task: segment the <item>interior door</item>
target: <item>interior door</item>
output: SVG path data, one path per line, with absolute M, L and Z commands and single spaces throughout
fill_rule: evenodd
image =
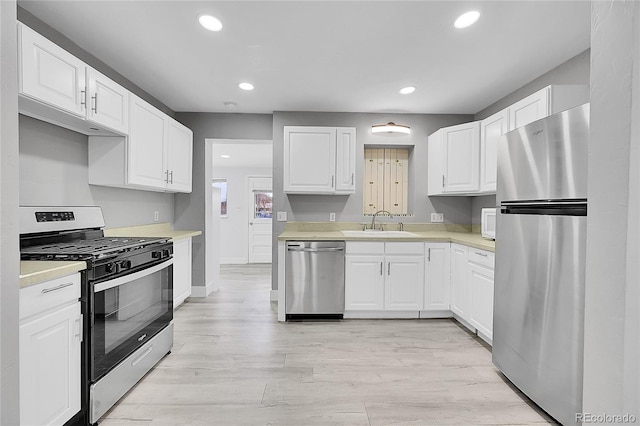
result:
M 248 182 L 249 195 L 248 248 L 249 250 L 248 257 L 248 263 L 271 263 L 272 259 L 272 207 L 273 203 L 272 178 L 268 177 L 249 177 Z

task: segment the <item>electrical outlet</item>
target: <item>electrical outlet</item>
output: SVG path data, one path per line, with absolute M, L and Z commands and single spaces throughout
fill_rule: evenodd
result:
M 331 222 L 335 222 L 336 220 L 336 214 L 333 212 L 332 211 L 329 215 L 329 221 Z
M 444 221 L 444 214 L 440 213 L 431 213 L 431 222 L 434 223 L 443 223 Z
M 282 222 L 286 222 L 287 220 L 287 214 L 286 210 L 285 212 L 280 211 L 278 212 L 277 213 L 277 221 Z
M 159 222 L 159 213 L 158 211 L 154 211 L 153 216 L 154 223 L 155 222 Z

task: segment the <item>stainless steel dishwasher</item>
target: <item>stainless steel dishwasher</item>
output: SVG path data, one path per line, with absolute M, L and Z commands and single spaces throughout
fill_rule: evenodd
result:
M 285 286 L 286 314 L 290 318 L 307 315 L 341 318 L 344 312 L 345 297 L 344 276 L 344 255 L 345 245 L 344 241 L 287 241 Z

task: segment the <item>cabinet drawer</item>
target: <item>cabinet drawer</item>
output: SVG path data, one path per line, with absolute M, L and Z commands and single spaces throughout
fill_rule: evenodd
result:
M 346 243 L 346 254 L 385 254 L 385 242 L 352 242 L 350 241 Z
M 385 254 L 413 254 L 424 255 L 424 242 L 389 242 L 385 244 Z
M 77 301 L 81 297 L 80 274 L 74 274 L 27 287 L 20 290 L 19 311 L 20 320 L 30 316 L 69 302 Z
M 470 247 L 469 246 L 468 252 L 469 262 L 488 267 L 493 270 L 494 266 L 495 254 L 492 252 L 487 251 Z

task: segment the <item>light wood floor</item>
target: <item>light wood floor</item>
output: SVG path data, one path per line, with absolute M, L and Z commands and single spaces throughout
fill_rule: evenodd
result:
M 269 302 L 270 268 L 267 264 L 246 266 L 223 266 L 221 290 L 204 299 L 191 299 L 175 312 L 175 334 L 173 352 L 166 357 L 103 418 L 101 425 L 382 425 L 408 424 L 415 425 L 474 425 L 485 424 L 516 425 L 549 424 L 551 420 L 506 382 L 491 362 L 490 348 L 451 320 L 349 320 L 330 322 L 307 322 L 277 323 L 277 304 Z

